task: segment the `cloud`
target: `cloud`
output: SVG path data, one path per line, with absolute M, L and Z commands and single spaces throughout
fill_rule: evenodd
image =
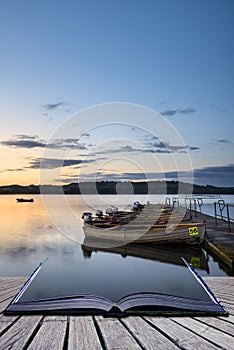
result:
M 0 142 L 2 145 L 7 146 L 13 147 L 26 148 L 41 148 L 46 146 L 46 144 L 44 142 L 32 140 L 7 140 L 9 141 L 4 141 Z
M 154 142 L 156 141 L 151 142 L 149 141 L 150 142 L 145 142 L 145 147 L 140 148 L 136 148 L 130 145 L 127 145 L 116 148 L 110 148 L 92 152 L 92 156 L 97 156 L 106 155 L 106 157 L 110 156 L 112 154 L 121 154 L 128 153 L 139 155 L 148 153 L 148 154 L 152 153 L 163 154 L 168 154 L 176 152 L 179 153 L 185 153 L 191 151 L 196 151 L 200 149 L 198 146 L 190 146 L 186 145 L 182 146 L 171 145 L 167 143 L 163 143 L 158 141 Z M 86 155 L 89 156 L 91 155 Z
M 196 111 L 195 109 L 189 107 L 181 109 L 170 109 L 160 113 L 164 116 L 173 116 L 177 114 L 185 114 L 183 115 L 195 113 Z
M 204 185 L 223 186 L 230 186 L 234 187 L 234 164 L 227 164 L 229 165 L 217 166 L 211 166 L 198 169 L 194 169 L 193 173 L 186 171 L 180 171 L 158 172 L 125 172 L 117 174 L 105 172 L 101 172 L 86 174 L 84 176 L 80 181 L 87 181 L 95 179 L 98 181 L 107 181 L 105 180 L 114 181 L 135 181 L 158 180 L 179 180 L 183 182 L 191 182 L 192 178 L 194 179 L 194 184 Z
M 150 143 L 149 141 L 148 145 L 148 148 L 150 148 L 150 152 L 155 153 L 174 153 L 172 152 L 184 153 L 190 151 L 195 151 L 201 149 L 197 146 L 179 145 L 180 146 L 174 145 L 170 145 L 169 143 L 155 142 Z
M 46 158 L 35 158 L 37 159 L 33 159 L 29 162 L 29 166 L 26 168 L 33 169 L 37 169 L 41 168 L 46 169 L 53 169 L 63 167 L 67 167 L 84 164 L 87 163 L 91 163 L 95 161 L 96 160 L 88 160 L 70 159 L 66 159 Z
M 67 149 L 86 150 L 87 148 L 85 144 L 84 143 L 80 143 L 79 139 L 72 138 L 62 139 L 57 139 L 51 140 L 47 144 L 46 140 L 41 140 L 38 136 L 20 135 L 16 135 L 14 139 L 3 141 L 0 142 L 0 144 L 6 146 L 24 148 L 29 148 L 27 149 L 36 148 L 42 148 L 46 147 L 50 149 Z
M 191 151 L 201 150 L 200 149 L 200 147 L 194 146 L 187 146 L 187 148 Z
M 172 151 L 181 153 L 182 152 L 184 153 L 188 151 L 195 151 L 200 149 L 199 147 L 195 146 L 178 146 L 168 145 L 168 149 Z
M 34 140 L 39 138 L 39 136 L 37 135 L 29 135 L 23 134 L 19 134 L 14 136 L 18 139 L 26 140 L 24 139 L 29 140 Z
M 0 173 L 11 172 L 16 172 L 25 171 L 25 169 L 21 168 L 17 168 L 15 169 L 6 169 L 0 170 Z
M 178 109 L 174 110 L 167 110 L 163 112 L 160 113 L 164 116 L 173 116 L 180 110 Z
M 54 111 L 58 109 L 60 107 L 65 105 L 67 104 L 62 101 L 59 102 L 55 103 L 44 104 L 43 107 L 43 109 L 47 111 Z
M 197 111 L 195 109 L 191 108 L 186 108 L 184 109 L 180 109 L 179 112 L 181 114 L 189 114 L 194 113 Z
M 1 145 L 12 147 L 25 148 L 25 149 L 42 148 L 64 150 L 64 149 L 73 150 L 88 150 L 88 148 L 95 145 L 89 144 L 81 143 L 79 138 L 52 139 L 48 142 L 45 140 L 41 139 L 36 135 L 16 135 L 14 139 L 6 140 L 0 142 Z M 159 140 L 155 137 L 151 137 L 150 139 L 145 139 L 142 147 L 134 147 L 131 145 L 125 145 L 117 147 L 110 148 L 104 148 L 101 150 L 92 152 L 92 156 L 106 156 L 112 154 L 119 153 L 123 154 L 128 153 L 136 154 L 137 155 L 147 153 L 169 154 L 170 153 L 177 152 L 181 153 L 183 152 L 199 150 L 199 147 L 195 146 L 181 146 L 171 145 L 168 143 L 164 143 Z M 86 157 L 91 156 L 87 154 Z
M 218 143 L 221 144 L 228 144 L 233 143 L 228 139 L 219 139 L 215 141 Z
M 194 174 L 195 182 L 206 185 L 207 184 L 209 184 L 217 186 L 233 186 L 234 188 L 234 164 L 227 164 L 229 165 L 217 166 L 213 166 L 205 167 L 200 169 L 196 169 L 194 170 Z
M 101 171 L 94 173 L 83 174 L 79 178 L 75 175 L 65 177 L 62 181 L 66 183 L 72 182 L 75 178 L 80 181 L 123 181 L 144 181 L 161 180 L 189 182 L 190 184 L 192 179 L 194 184 L 202 185 L 225 186 L 230 186 L 234 187 L 234 164 L 228 164 L 230 165 L 218 166 L 212 166 L 196 169 L 192 172 L 186 171 L 179 171 L 157 172 L 121 172 L 123 173 L 105 172 Z
M 79 139 L 71 139 L 67 138 L 69 139 L 55 139 L 50 142 L 46 144 L 46 147 L 52 149 L 70 149 L 83 150 L 87 150 L 87 146 L 83 143 L 80 143 Z

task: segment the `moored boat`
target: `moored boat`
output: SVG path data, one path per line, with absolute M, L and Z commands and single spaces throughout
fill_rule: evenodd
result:
M 29 199 L 25 198 L 17 198 L 17 200 L 16 198 L 17 202 L 34 202 L 34 199 L 32 198 Z
M 131 242 L 140 243 L 175 244 L 200 244 L 203 240 L 205 232 L 205 223 L 192 223 L 169 225 L 155 225 L 151 227 L 147 227 L 146 225 L 137 225 L 139 226 L 128 224 L 124 225 L 118 224 L 114 226 L 105 228 L 104 226 L 100 227 L 88 223 L 84 223 L 83 231 L 84 230 L 85 237 L 95 238 L 104 240 L 113 241 L 123 244 L 126 244 Z
M 119 217 L 110 212 L 109 216 L 92 217 L 92 213 L 87 213 L 89 216 L 84 217 L 84 226 L 83 228 L 85 237 L 93 238 L 125 244 L 132 242 L 140 243 L 175 244 L 200 244 L 203 240 L 205 232 L 205 222 L 192 222 L 186 215 L 186 210 L 178 211 L 166 211 L 158 205 L 152 205 L 145 208 L 138 213 L 130 212 L 123 217 Z

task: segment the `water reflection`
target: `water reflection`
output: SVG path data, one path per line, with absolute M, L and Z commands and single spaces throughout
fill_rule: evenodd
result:
M 184 264 L 181 258 L 182 257 L 194 267 L 198 269 L 205 270 L 209 275 L 209 270 L 208 259 L 201 247 L 177 246 L 160 246 L 143 244 L 131 243 L 124 246 L 112 247 L 104 247 L 100 248 L 101 246 L 98 241 L 96 245 L 94 241 L 90 242 L 91 240 L 85 239 L 82 245 L 83 256 L 86 258 L 91 258 L 93 253 L 103 252 L 112 254 L 116 254 L 120 255 L 124 258 L 130 256 L 143 259 L 152 260 L 169 264 L 184 266 Z
M 125 247 L 117 247 L 110 251 L 103 249 L 104 250 L 91 249 L 84 239 L 81 216 L 87 207 L 79 196 L 66 196 L 66 199 L 74 212 L 76 213 L 77 219 L 72 222 L 68 220 L 67 213 L 62 210 L 60 202 L 60 196 L 49 195 L 49 200 L 59 221 L 60 227 L 54 225 L 44 207 L 40 196 L 34 196 L 34 203 L 16 203 L 16 196 L 12 195 L 0 196 L 0 211 L 1 219 L 0 238 L 1 242 L 0 249 L 0 276 L 29 276 L 36 266 L 47 257 L 56 263 L 57 268 L 63 271 L 63 267 L 66 265 L 70 268 L 77 266 L 80 268 L 83 266 L 91 266 L 95 275 L 95 264 L 99 261 L 105 261 L 106 266 L 110 268 L 113 267 L 116 261 L 124 268 L 129 268 L 132 262 L 134 270 L 137 265 L 164 263 L 168 266 L 168 264 L 181 265 L 181 255 L 189 262 L 206 274 L 211 270 L 211 275 L 223 275 L 225 274 L 219 267 L 217 263 L 209 262 L 209 267 L 205 256 L 202 250 L 189 247 L 175 247 L 171 248 L 151 246 L 144 246 L 132 244 Z M 115 203 L 114 196 L 106 196 L 106 203 Z M 145 201 L 137 195 L 137 199 L 144 203 Z M 87 256 L 92 257 L 87 260 Z M 155 202 L 159 201 L 156 197 Z M 118 200 L 122 201 L 122 197 Z

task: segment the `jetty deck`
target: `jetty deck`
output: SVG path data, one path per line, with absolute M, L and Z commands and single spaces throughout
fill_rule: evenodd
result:
M 20 277 L 0 277 L 0 349 L 33 350 L 54 350 L 111 350 L 116 349 L 143 350 L 169 350 L 176 349 L 191 350 L 234 349 L 234 277 L 209 277 L 203 278 L 230 314 L 229 317 L 132 317 L 119 319 L 87 316 L 42 316 L 38 315 L 32 316 L 3 316 L 3 311 L 27 279 Z
M 193 221 L 206 221 L 206 228 L 207 236 L 206 240 L 208 252 L 212 255 L 218 258 L 218 260 L 221 266 L 229 275 L 234 276 L 234 222 L 231 222 L 230 225 L 231 232 L 229 232 L 228 224 L 225 220 L 217 219 L 217 223 L 214 217 L 201 213 L 197 213 L 193 212 Z

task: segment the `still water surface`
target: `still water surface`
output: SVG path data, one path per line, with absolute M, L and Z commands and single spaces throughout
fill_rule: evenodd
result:
M 94 277 L 97 268 L 105 268 L 105 273 L 118 275 L 118 269 L 129 269 L 134 275 L 141 269 L 149 269 L 149 275 L 159 270 L 163 271 L 167 268 L 169 272 L 172 266 L 182 266 L 181 256 L 185 257 L 187 261 L 193 263 L 200 275 L 208 275 L 218 276 L 225 275 L 217 263 L 202 250 L 187 247 L 183 248 L 170 249 L 166 247 L 159 247 L 146 250 L 139 247 L 132 246 L 128 249 L 118 247 L 111 252 L 91 250 L 82 245 L 84 238 L 81 216 L 90 207 L 103 209 L 112 204 L 118 205 L 119 209 L 128 209 L 130 204 L 136 199 L 145 204 L 147 196 L 134 196 L 129 200 L 128 196 L 115 196 L 107 195 L 100 198 L 96 196 L 86 196 L 85 200 L 80 196 L 47 195 L 42 198 L 40 195 L 33 195 L 34 203 L 16 203 L 17 195 L 5 195 L 0 197 L 0 214 L 1 220 L 0 237 L 1 241 L 0 252 L 0 276 L 28 276 L 41 261 L 48 257 L 51 265 L 55 266 L 61 277 L 66 271 L 87 268 L 90 274 L 90 278 Z M 164 196 L 154 196 L 149 199 L 153 203 L 164 202 Z M 206 211 L 213 215 L 213 200 L 206 204 Z M 224 199 L 228 202 L 233 202 L 233 196 Z

